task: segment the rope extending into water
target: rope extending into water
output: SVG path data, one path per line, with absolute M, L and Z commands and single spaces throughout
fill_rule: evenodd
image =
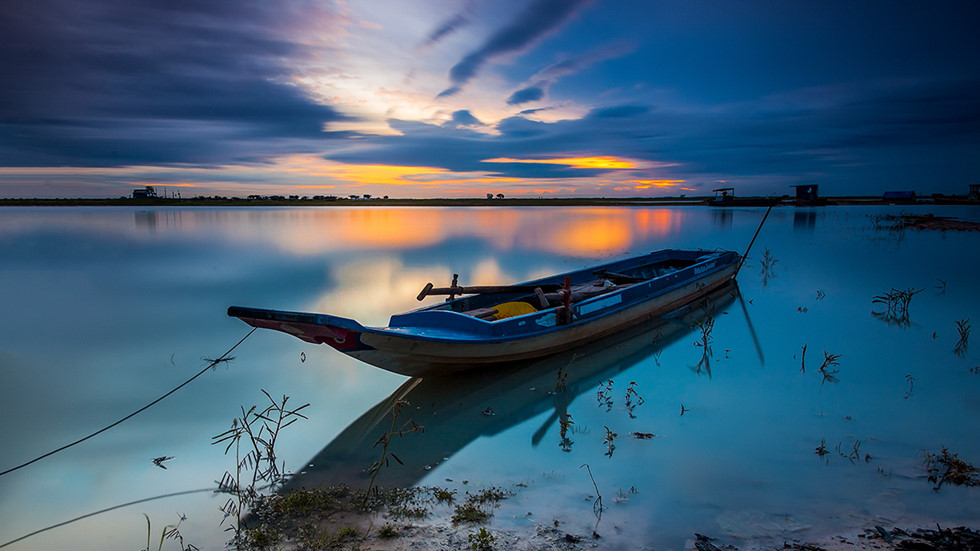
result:
M 0 544 L 0 548 L 6 547 L 39 534 L 82 520 L 108 512 L 138 504 L 166 498 L 197 493 L 209 492 L 213 492 L 214 488 L 205 488 L 203 489 L 191 490 L 176 492 L 154 497 L 140 499 L 109 507 L 79 516 L 72 519 L 39 529 L 35 531 L 2 544 Z
M 101 429 L 75 441 L 37 457 L 22 464 L 6 470 L 0 473 L 0 476 L 16 471 L 43 459 L 72 447 L 96 436 L 118 425 L 142 412 L 156 404 L 190 383 L 203 374 L 217 365 L 221 362 L 226 360 L 229 354 L 245 341 L 257 328 L 254 328 L 227 351 L 218 358 L 210 361 L 208 365 L 199 372 L 173 389 L 148 404 L 117 421 Z
M 745 261 L 748 255 L 748 254 L 769 214 L 773 207 L 773 205 L 769 205 L 762 220 L 759 225 L 754 234 L 734 273 L 732 277 L 734 279 L 737 275 Z

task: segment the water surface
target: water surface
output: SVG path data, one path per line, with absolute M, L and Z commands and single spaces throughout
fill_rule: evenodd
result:
M 394 442 L 405 464 L 382 471 L 381 483 L 439 485 L 464 493 L 492 485 L 515 491 L 497 511 L 490 529 L 559 522 L 565 531 L 587 536 L 595 529 L 609 549 L 635 541 L 659 549 L 682 549 L 695 531 L 738 543 L 742 537 L 769 536 L 774 542 L 881 525 L 975 524 L 980 517 L 978 488 L 946 487 L 932 491 L 920 454 L 947 448 L 969 462 L 980 464 L 980 346 L 957 352 L 956 320 L 980 320 L 978 233 L 898 231 L 883 227 L 874 216 L 902 212 L 900 207 L 779 208 L 772 211 L 738 280 L 741 294 L 716 301 L 709 367 L 702 364 L 700 314 L 662 326 L 647 326 L 612 343 L 530 365 L 524 370 L 452 381 L 410 381 L 276 332 L 255 332 L 223 363 L 163 402 L 94 439 L 0 478 L 0 543 L 94 512 L 130 503 L 12 544 L 8 549 L 138 549 L 145 544 L 145 512 L 157 530 L 184 514 L 184 540 L 204 549 L 219 549 L 227 537 L 218 508 L 226 499 L 209 491 L 234 462 L 210 438 L 226 430 L 242 406 L 265 405 L 263 389 L 296 405 L 309 402 L 308 418 L 283 433 L 279 452 L 290 470 L 309 476 L 362 478 L 378 426 L 394 398 L 407 397 L 425 431 Z M 745 250 L 764 210 L 687 208 L 286 208 L 248 209 L 4 208 L 0 214 L 0 432 L 0 471 L 16 466 L 117 420 L 186 380 L 241 339 L 249 328 L 223 314 L 229 305 L 326 312 L 384 326 L 390 314 L 420 306 L 414 297 L 425 283 L 447 284 L 454 272 L 467 285 L 517 282 L 667 247 Z M 915 289 L 907 323 L 872 315 L 872 298 L 892 289 Z M 908 210 L 977 219 L 975 207 L 903 207 Z M 839 356 L 835 383 L 817 371 L 828 354 Z M 599 523 L 593 514 L 595 489 L 584 464 L 588 464 L 606 508 Z M 565 392 L 553 393 L 560 368 L 571 372 Z M 643 403 L 626 408 L 629 387 Z M 563 443 L 559 420 L 572 418 Z M 150 460 L 171 455 L 163 470 Z M 606 431 L 617 433 L 611 455 Z M 814 454 L 823 441 L 829 455 Z

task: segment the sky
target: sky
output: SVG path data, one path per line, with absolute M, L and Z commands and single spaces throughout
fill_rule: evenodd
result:
M 879 195 L 885 191 L 963 194 L 980 180 L 980 1 L 655 0 L 8 0 L 0 17 L 0 197 L 119 197 L 148 184 L 181 196 L 311 195 L 371 195 L 403 198 L 504 196 L 511 197 L 654 197 L 711 195 L 714 188 L 734 187 L 737 195 L 785 195 L 794 185 L 819 184 L 821 195 Z

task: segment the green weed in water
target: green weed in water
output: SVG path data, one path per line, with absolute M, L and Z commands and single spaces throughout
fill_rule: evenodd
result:
M 469 534 L 468 539 L 471 548 L 475 550 L 487 550 L 492 549 L 495 539 L 492 533 L 481 527 L 478 533 Z

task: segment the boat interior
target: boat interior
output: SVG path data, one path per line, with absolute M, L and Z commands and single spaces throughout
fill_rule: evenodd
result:
M 576 274 L 566 290 L 560 277 L 539 281 L 532 291 L 477 294 L 448 300 L 445 305 L 435 308 L 455 311 L 487 321 L 496 321 L 549 309 L 566 306 L 566 293 L 570 304 L 673 273 L 696 264 L 700 259 L 687 259 L 670 258 L 617 271 L 602 269 Z

